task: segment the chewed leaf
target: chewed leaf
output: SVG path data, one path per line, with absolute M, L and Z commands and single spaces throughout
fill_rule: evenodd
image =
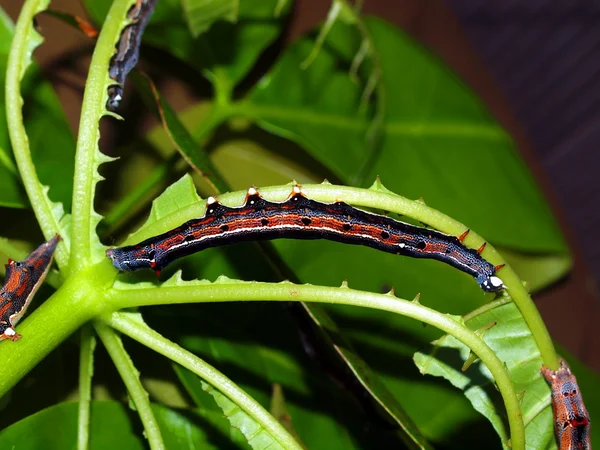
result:
M 275 439 L 271 434 L 270 434 L 242 410 L 230 400 L 218 391 L 208 384 L 203 382 L 202 385 L 205 391 L 211 394 L 217 403 L 221 408 L 233 427 L 241 431 L 246 438 L 248 442 L 253 449 L 265 449 L 274 450 L 283 448 Z
M 517 307 L 506 298 L 482 307 L 464 317 L 466 325 L 473 330 L 479 330 L 493 322 L 497 324 L 489 329 L 481 336 L 486 343 L 506 365 L 509 375 L 515 386 L 515 391 L 522 395 L 521 407 L 526 433 L 526 441 L 528 448 L 543 449 L 556 449 L 553 426 L 549 389 L 539 372 L 542 365 L 542 360 L 532 335 Z M 414 359 L 421 372 L 446 378 L 455 386 L 463 390 L 475 408 L 490 420 L 502 440 L 503 445 L 507 445 L 507 429 L 504 423 L 505 411 L 499 395 L 496 391 L 489 371 L 478 362 L 471 365 L 465 372 L 461 371 L 462 364 L 469 359 L 470 350 L 451 336 L 445 336 L 436 343 L 431 355 L 416 352 Z

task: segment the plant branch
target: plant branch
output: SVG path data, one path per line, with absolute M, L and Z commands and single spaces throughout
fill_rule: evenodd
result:
M 491 372 L 502 395 L 506 409 L 510 428 L 512 448 L 518 450 L 525 449 L 525 437 L 524 426 L 519 402 L 504 364 L 476 333 L 446 315 L 414 302 L 403 300 L 393 296 L 364 292 L 346 288 L 337 288 L 307 285 L 297 285 L 287 282 L 274 284 L 258 282 L 241 282 L 233 280 L 219 279 L 216 283 L 200 282 L 179 282 L 175 286 L 171 280 L 168 285 L 156 286 L 146 283 L 131 285 L 116 284 L 110 298 L 118 308 L 177 303 L 219 302 L 236 301 L 296 301 L 351 305 L 387 311 L 409 317 L 434 326 L 453 336 L 466 345 L 478 356 Z
M 107 87 L 109 83 L 108 72 L 109 63 L 125 22 L 128 10 L 134 4 L 134 0 L 114 0 L 98 38 L 90 65 L 82 106 L 75 160 L 76 171 L 74 175 L 71 263 L 72 267 L 80 268 L 90 264 L 93 258 L 93 249 L 101 246 L 95 231 L 99 217 L 93 209 L 95 186 L 100 179 L 97 168 L 102 163 L 111 160 L 99 152 L 98 143 L 100 138 L 99 121 L 107 112 L 105 105 L 107 97 Z
M 170 359 L 191 371 L 217 389 L 237 405 L 263 428 L 283 447 L 289 449 L 302 449 L 295 440 L 276 419 L 269 414 L 262 406 L 224 375 L 195 355 L 167 339 L 146 325 L 138 314 L 132 313 L 114 313 L 100 318 L 104 323 Z
M 94 351 L 96 344 L 96 340 L 89 325 L 85 325 L 81 330 L 80 349 L 79 382 L 79 398 L 77 450 L 87 450 L 89 443 L 90 421 L 90 409 L 92 392 L 92 381 L 94 366 Z
M 46 9 L 50 0 L 26 0 L 22 8 L 15 29 L 7 64 L 5 91 L 7 123 L 14 156 L 26 191 L 32 208 L 35 214 L 45 238 L 49 239 L 56 233 L 61 233 L 60 219 L 59 212 L 55 216 L 54 206 L 47 195 L 47 191 L 40 183 L 31 155 L 28 139 L 24 125 L 22 111 L 23 100 L 21 96 L 21 82 L 25 73 L 31 62 L 31 55 L 34 49 L 42 43 L 43 39 L 34 28 L 33 21 L 36 14 Z M 58 265 L 62 268 L 66 268 L 69 257 L 69 250 L 63 241 L 58 247 L 55 256 Z
M 132 401 L 140 417 L 151 449 L 156 450 L 166 448 L 163 441 L 160 429 L 152 411 L 147 393 L 139 380 L 139 374 L 124 347 L 120 338 L 115 332 L 100 321 L 96 321 L 94 324 L 95 329 L 107 350 L 127 388 Z
M 0 342 L 0 360 L 3 364 L 2 375 L 0 379 L 0 398 L 51 351 L 85 323 L 102 313 L 111 311 L 112 304 L 106 300 L 106 292 L 113 283 L 116 272 L 106 257 L 102 263 L 81 270 L 75 274 L 71 274 L 54 294 L 39 306 L 35 311 L 19 324 L 19 333 L 23 335 L 22 339 L 15 343 L 8 341 Z

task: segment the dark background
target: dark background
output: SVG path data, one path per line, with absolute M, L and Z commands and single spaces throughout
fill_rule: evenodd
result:
M 481 97 L 498 120 L 513 136 L 519 149 L 550 203 L 574 255 L 574 268 L 568 278 L 534 298 L 554 338 L 594 369 L 600 372 L 600 332 L 597 327 L 600 320 L 600 240 L 596 237 L 600 224 L 599 202 L 600 132 L 600 2 L 592 0 L 504 0 L 497 2 L 483 2 L 479 0 L 364 0 L 364 12 L 381 16 L 397 24 L 440 57 Z M 43 17 L 39 20 L 47 42 L 36 52 L 36 57 L 54 84 L 75 133 L 91 45 L 79 32 L 52 18 Z M 330 2 L 323 0 L 298 0 L 288 40 L 311 29 L 326 17 Z M 53 0 L 52 8 L 84 16 L 78 0 Z M 15 21 L 22 2 L 17 0 L 0 0 L 0 4 Z M 188 100 L 183 91 L 174 86 L 168 90 L 175 106 L 183 108 Z

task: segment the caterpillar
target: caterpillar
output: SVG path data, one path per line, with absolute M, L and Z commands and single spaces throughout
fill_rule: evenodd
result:
M 113 265 L 122 272 L 148 268 L 154 269 L 157 273 L 176 259 L 212 247 L 245 241 L 285 238 L 302 239 L 325 239 L 350 244 L 368 246 L 384 252 L 420 258 L 429 258 L 441 261 L 473 276 L 484 291 L 493 292 L 503 289 L 505 284 L 495 274 L 502 266 L 494 266 L 481 256 L 485 244 L 478 250 L 467 248 L 462 243 L 469 230 L 457 237 L 406 223 L 358 209 L 340 201 L 328 204 L 309 199 L 301 191 L 299 186 L 295 185 L 287 200 L 277 203 L 265 200 L 254 187 L 249 189 L 243 205 L 239 207 L 229 207 L 221 204 L 213 197 L 207 198 L 207 208 L 204 217 L 191 220 L 172 230 L 134 245 L 107 249 L 106 254 L 111 260 Z
M 555 425 L 555 431 L 560 450 L 591 450 L 590 429 L 590 419 L 589 414 L 584 404 L 576 378 L 565 361 L 561 360 L 559 369 L 555 371 L 542 366 L 541 373 L 551 385 L 552 403 Z
M 136 4 L 131 7 L 127 14 L 127 18 L 130 23 L 124 28 L 116 45 L 116 51 L 110 62 L 109 69 L 109 77 L 117 83 L 108 87 L 108 99 L 105 107 L 110 111 L 114 112 L 119 108 L 123 95 L 123 91 L 126 78 L 129 73 L 137 64 L 139 57 L 139 53 L 143 32 L 151 17 L 158 0 L 136 0 Z
M 6 270 L 5 282 L 0 292 L 0 340 L 9 339 L 16 341 L 22 337 L 13 329 L 26 311 L 31 301 L 44 279 L 50 267 L 56 247 L 60 239 L 60 235 L 55 235 L 52 239 L 41 245 L 24 260 L 20 262 L 9 260 L 5 266 Z

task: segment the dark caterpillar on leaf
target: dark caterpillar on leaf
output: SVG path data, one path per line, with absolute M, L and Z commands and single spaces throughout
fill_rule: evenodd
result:
M 367 212 L 353 207 L 343 202 L 327 204 L 306 198 L 299 186 L 294 186 L 292 192 L 286 201 L 278 203 L 265 200 L 254 187 L 249 189 L 244 204 L 239 207 L 229 207 L 221 204 L 213 197 L 208 197 L 206 213 L 203 217 L 191 220 L 172 230 L 134 245 L 108 249 L 106 253 L 115 267 L 121 271 L 130 271 L 149 268 L 158 272 L 175 260 L 207 248 L 247 241 L 270 240 L 282 238 L 303 239 L 325 239 L 350 244 L 367 246 L 385 252 L 413 257 L 439 260 L 473 276 L 484 291 L 493 292 L 503 289 L 505 284 L 495 274 L 502 266 L 494 266 L 481 256 L 485 244 L 478 250 L 468 248 L 462 244 L 468 230 L 459 237 L 452 236 L 433 230 L 419 227 L 384 216 Z

